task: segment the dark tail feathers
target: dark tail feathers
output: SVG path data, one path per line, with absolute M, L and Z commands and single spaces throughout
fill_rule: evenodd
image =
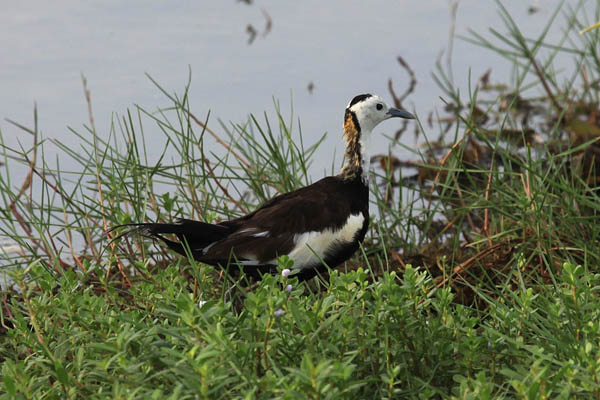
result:
M 195 259 L 202 255 L 202 249 L 214 242 L 223 239 L 231 233 L 230 228 L 225 226 L 212 224 L 186 219 L 178 219 L 176 223 L 143 223 L 127 224 L 116 226 L 110 229 L 110 232 L 126 227 L 130 229 L 123 232 L 113 239 L 113 241 L 132 234 L 138 234 L 149 237 L 159 239 L 165 243 L 170 249 L 182 255 L 187 255 L 184 243 L 186 243 Z M 179 240 L 178 242 L 165 238 L 164 234 L 175 234 Z

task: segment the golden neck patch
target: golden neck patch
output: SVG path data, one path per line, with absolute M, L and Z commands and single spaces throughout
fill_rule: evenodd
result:
M 345 156 L 346 162 L 339 174 L 346 179 L 352 178 L 362 174 L 362 163 L 360 149 L 360 143 L 359 141 L 361 133 L 356 114 L 348 109 L 346 109 L 344 119 L 344 137 L 346 144 Z
M 344 137 L 348 146 L 349 142 L 354 140 L 357 141 L 360 134 L 360 127 L 356 118 L 356 114 L 348 109 L 346 109 L 344 119 Z

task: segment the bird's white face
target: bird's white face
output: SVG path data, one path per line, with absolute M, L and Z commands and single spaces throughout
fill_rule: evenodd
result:
M 353 104 L 350 103 L 348 107 L 356 116 L 357 122 L 360 127 L 361 133 L 369 133 L 380 123 L 390 118 L 396 117 L 407 118 L 411 119 L 415 117 L 410 114 L 411 113 L 388 106 L 382 98 L 376 95 L 364 95 L 364 99 Z
M 378 124 L 391 117 L 387 112 L 389 107 L 387 105 L 379 96 L 372 96 L 351 106 L 349 111 L 353 111 L 356 116 L 361 132 L 365 133 L 369 132 L 378 125 Z

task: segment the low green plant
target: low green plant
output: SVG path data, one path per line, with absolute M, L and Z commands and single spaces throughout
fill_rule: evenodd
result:
M 22 292 L 22 298 L 14 297 L 8 305 L 14 327 L 5 332 L 2 341 L 2 381 L 6 399 L 20 394 L 24 397 L 129 398 L 224 398 L 239 397 L 262 398 L 418 397 L 495 398 L 511 394 L 529 398 L 565 398 L 597 396 L 600 361 L 597 344 L 600 339 L 600 311 L 585 302 L 599 288 L 600 274 L 586 274 L 582 267 L 566 264 L 554 287 L 518 290 L 502 301 L 489 299 L 489 310 L 483 311 L 453 303 L 453 295 L 448 288 L 437 288 L 429 273 L 407 266 L 401 279 L 393 271 L 372 282 L 369 272 L 359 269 L 342 275 L 334 271 L 324 291 L 313 292 L 294 278 L 267 276 L 250 292 L 244 294 L 242 310 L 236 311 L 232 302 L 217 289 L 225 282 L 215 282 L 207 268 L 196 271 L 205 278 L 195 296 L 175 265 L 153 274 L 154 282 L 138 283 L 123 293 L 117 288 L 102 289 L 86 283 L 85 277 L 70 272 L 61 276 L 47 272 L 38 262 L 12 275 Z

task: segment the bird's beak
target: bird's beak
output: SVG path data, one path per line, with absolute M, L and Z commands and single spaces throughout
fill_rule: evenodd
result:
M 407 111 L 395 108 L 389 108 L 387 114 L 389 118 L 394 117 L 398 117 L 408 119 L 415 119 L 415 116 Z

